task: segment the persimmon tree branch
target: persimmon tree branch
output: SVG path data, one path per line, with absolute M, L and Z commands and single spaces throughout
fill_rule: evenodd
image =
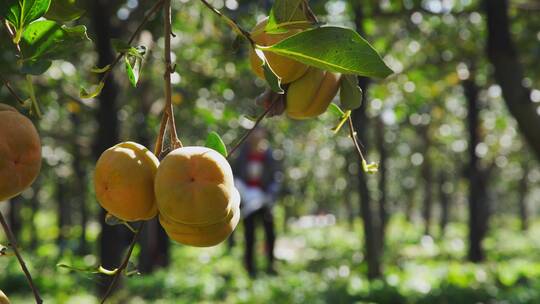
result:
M 348 120 L 349 132 L 350 136 L 352 139 L 357 152 L 362 161 L 365 161 L 364 155 L 363 154 L 359 143 L 356 136 L 356 132 L 354 128 L 353 122 L 351 117 L 349 115 Z
M 128 41 L 128 44 L 132 45 L 131 44 L 143 28 L 144 26 L 155 13 L 162 7 L 165 2 L 165 0 L 158 0 L 152 7 L 149 12 L 145 15 L 143 19 L 137 28 L 130 37 Z M 109 76 L 115 65 L 121 60 L 124 55 L 123 51 L 117 55 L 117 56 L 106 71 L 103 74 L 101 78 L 100 82 L 105 82 L 106 80 Z
M 275 96 L 268 108 L 256 119 L 254 126 L 245 132 L 243 136 L 240 139 L 233 147 L 228 154 L 227 159 L 230 159 L 231 155 L 244 143 L 251 134 L 257 127 L 266 116 L 273 108 L 276 103 L 279 99 L 279 96 Z
M 225 21 L 235 32 L 243 37 L 248 40 L 251 45 L 254 47 L 255 43 L 252 39 L 250 33 L 242 28 L 238 23 L 229 17 L 225 15 L 220 11 L 205 0 L 200 0 L 205 6 Z
M 14 252 L 23 271 L 30 287 L 32 290 L 36 303 L 40 304 L 44 302 L 43 301 L 40 296 L 40 294 L 32 279 L 31 275 L 18 249 L 18 245 L 16 239 L 13 234 L 2 213 L 0 211 L 0 222 L 6 234 L 6 236 Z
M 107 299 L 110 295 L 119 278 L 127 267 L 133 250 L 137 242 L 138 236 L 139 238 L 140 233 L 144 226 L 144 220 L 139 226 L 139 227 L 135 232 L 132 239 L 129 247 L 124 258 L 120 266 L 116 269 L 111 282 L 109 286 L 100 303 L 103 304 Z
M 10 83 L 0 76 L 0 78 L 2 81 L 4 85 L 8 90 L 13 97 L 22 105 L 24 105 L 24 100 L 21 99 L 14 90 L 11 86 Z
M 172 103 L 171 92 L 171 75 L 173 72 L 171 61 L 171 37 L 172 33 L 171 28 L 171 9 L 170 0 L 165 0 L 164 13 L 164 36 L 165 40 L 164 47 L 164 52 L 165 70 L 164 74 L 165 94 L 165 107 L 163 115 L 168 115 L 168 123 L 171 147 L 173 149 L 177 148 L 182 147 L 182 143 L 178 138 L 175 123 L 174 116 L 174 112 Z
M 159 7 L 163 4 L 164 12 L 164 32 L 165 44 L 164 51 L 165 71 L 164 75 L 165 91 L 165 104 L 160 125 L 160 129 L 157 138 L 154 153 L 158 158 L 161 158 L 164 135 L 166 130 L 166 126 L 168 125 L 171 138 L 171 150 L 182 146 L 182 144 L 178 138 L 176 131 L 174 120 L 174 115 L 171 94 L 171 80 L 170 76 L 173 71 L 171 63 L 171 49 L 170 45 L 171 35 L 171 0 L 163 0 Z M 101 301 L 102 304 L 105 302 L 110 295 L 120 277 L 128 265 L 131 255 L 136 244 L 141 231 L 144 226 L 144 220 L 135 232 L 127 252 L 119 268 L 115 270 L 113 278 L 106 292 Z

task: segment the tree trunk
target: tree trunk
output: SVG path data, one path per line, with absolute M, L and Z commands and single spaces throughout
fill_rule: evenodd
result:
M 523 164 L 522 167 L 523 173 L 522 177 L 519 182 L 518 189 L 519 210 L 521 226 L 521 230 L 524 231 L 528 230 L 529 222 L 527 204 L 528 183 L 528 177 L 529 169 L 527 164 Z
M 358 180 L 358 186 L 360 197 L 360 209 L 363 222 L 365 247 L 365 256 L 367 261 L 368 275 L 368 279 L 373 280 L 382 276 L 380 255 L 378 250 L 381 246 L 379 243 L 379 236 L 377 222 L 377 217 L 373 216 L 371 198 L 367 183 L 367 174 L 361 169 L 359 169 Z M 368 124 L 367 109 L 368 100 L 367 99 L 367 91 L 369 83 L 369 79 L 364 77 L 359 77 L 359 84 L 363 91 L 362 105 L 352 113 L 352 117 L 355 129 L 359 140 L 363 146 L 367 153 L 366 138 L 366 132 Z M 356 4 L 352 1 L 355 6 L 355 23 L 357 31 L 364 36 L 364 16 L 361 4 Z
M 38 210 L 39 202 L 39 194 L 41 186 L 42 181 L 42 177 L 38 177 L 32 186 L 34 193 L 29 203 L 31 210 L 30 218 L 28 220 L 28 224 L 30 227 L 30 245 L 29 245 L 32 250 L 36 249 L 38 245 L 38 234 L 37 229 L 35 223 L 35 218 L 37 214 Z
M 424 222 L 424 235 L 431 235 L 431 226 L 433 199 L 433 180 L 432 166 L 429 154 L 429 148 L 431 141 L 429 134 L 429 125 L 421 126 L 421 132 L 423 139 L 424 149 L 422 150 L 424 159 L 421 170 L 422 177 L 424 184 L 424 190 L 423 205 L 422 214 Z
M 145 229 L 141 233 L 139 242 L 141 249 L 139 259 L 139 270 L 144 273 L 152 272 L 157 267 L 166 267 L 169 263 L 169 239 L 156 217 L 145 224 Z M 135 119 L 135 127 L 136 133 L 139 143 L 147 147 L 151 147 L 151 136 L 145 118 L 148 116 L 153 99 L 149 86 L 149 82 L 143 82 L 139 89 L 142 95 L 138 115 L 142 115 L 139 119 Z
M 537 112 L 536 106 L 532 101 L 530 97 L 530 90 L 522 85 L 524 74 L 523 68 L 519 60 L 516 48 L 511 38 L 508 14 L 508 0 L 495 1 L 489 0 L 484 0 L 488 33 L 487 46 L 487 54 L 490 61 L 494 68 L 494 78 L 501 87 L 503 96 L 509 111 L 516 120 L 521 132 L 540 161 L 540 122 L 540 116 Z
M 67 200 L 67 193 L 68 189 L 65 178 L 59 177 L 57 176 L 55 197 L 57 202 L 57 219 L 58 233 L 56 241 L 58 248 L 59 246 L 60 254 L 61 256 L 66 246 L 65 233 L 67 225 L 67 218 L 69 215 Z
M 468 116 L 469 146 L 468 150 L 469 156 L 469 166 L 468 170 L 469 188 L 469 244 L 468 257 L 470 261 L 475 262 L 483 261 L 485 257 L 482 242 L 487 231 L 488 214 L 487 197 L 487 175 L 481 169 L 478 157 L 475 150 L 480 141 L 479 129 L 480 125 L 479 117 L 478 88 L 474 80 L 474 73 L 471 73 L 471 78 L 466 80 L 462 83 L 468 106 Z
M 447 182 L 447 177 L 445 171 L 440 171 L 438 181 L 438 191 L 441 211 L 440 218 L 440 235 L 443 236 L 445 235 L 445 231 L 449 220 L 449 195 L 445 189 L 445 185 Z
M 378 208 L 379 214 L 379 227 L 380 253 L 382 254 L 384 246 L 385 234 L 385 230 L 388 219 L 387 202 L 387 173 L 386 169 L 387 153 L 384 136 L 385 127 L 381 117 L 380 116 L 377 120 L 376 136 L 377 140 L 377 147 L 380 156 L 379 163 L 378 177 L 379 177 L 378 183 L 379 193 L 379 204 Z
M 118 89 L 114 79 L 114 75 L 112 72 L 108 78 L 104 87 L 99 97 L 99 104 L 96 114 L 96 119 L 98 124 L 98 128 L 93 148 L 94 158 L 97 160 L 103 151 L 119 142 L 119 125 L 117 117 L 117 98 Z M 113 15 L 111 8 L 112 2 L 105 0 L 97 0 L 92 3 L 91 12 L 92 24 L 95 34 L 95 42 L 98 54 L 98 66 L 102 67 L 113 62 L 114 58 L 110 41 L 111 25 L 110 21 Z M 119 266 L 123 249 L 121 227 L 107 225 L 104 220 L 106 213 L 103 209 L 99 216 L 101 231 L 99 238 L 99 254 L 102 266 L 108 269 L 113 269 Z M 98 287 L 101 294 L 105 292 L 111 282 L 112 276 L 101 275 Z
M 88 245 L 86 235 L 87 233 L 86 226 L 88 219 L 88 213 L 86 204 L 87 202 L 87 183 L 88 181 L 85 168 L 85 164 L 83 162 L 83 157 L 80 145 L 75 139 L 71 147 L 73 158 L 72 166 L 74 173 L 74 178 L 76 193 L 74 197 L 79 209 L 80 215 L 81 234 L 79 237 L 78 254 L 83 255 L 88 254 Z M 75 138 L 80 134 L 81 119 L 78 113 L 72 113 L 70 117 L 72 124 L 72 131 Z
M 22 226 L 21 220 L 21 216 L 20 211 L 23 200 L 22 196 L 19 194 L 9 200 L 9 206 L 10 206 L 8 215 L 8 219 L 10 227 L 16 239 L 20 239 L 20 234 Z

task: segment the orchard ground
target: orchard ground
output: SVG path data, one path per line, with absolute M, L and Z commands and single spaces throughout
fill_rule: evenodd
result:
M 171 265 L 154 273 L 131 276 L 124 280 L 124 286 L 112 299 L 111 303 L 465 303 L 539 303 L 540 296 L 540 221 L 535 221 L 527 232 L 520 232 L 518 219 L 507 217 L 493 218 L 491 231 L 485 242 L 488 256 L 486 264 L 474 264 L 466 262 L 466 225 L 451 223 L 442 237 L 436 230 L 434 237 L 423 236 L 419 225 L 410 224 L 399 216 L 393 217 L 387 231 L 387 249 L 384 257 L 385 273 L 384 279 L 370 283 L 363 274 L 361 222 L 357 221 L 351 225 L 341 221 L 336 222 L 333 216 L 308 216 L 289 223 L 287 231 L 279 230 L 276 252 L 278 259 L 278 277 L 264 274 L 263 243 L 258 242 L 260 276 L 251 281 L 242 267 L 242 227 L 235 232 L 236 244 L 230 252 L 226 243 L 207 249 L 172 244 Z M 44 295 L 45 303 L 97 303 L 98 299 L 92 294 L 97 281 L 97 275 L 54 267 L 58 263 L 65 263 L 83 268 L 95 265 L 96 256 L 90 255 L 82 258 L 71 255 L 68 245 L 60 259 L 57 246 L 44 241 L 33 257 L 26 253 L 28 263 L 36 274 L 38 286 Z M 1 258 L 9 261 L 0 268 L 0 284 L 14 303 L 31 303 L 32 299 L 16 259 Z M 42 222 L 42 233 L 52 232 L 53 226 Z M 260 230 L 259 241 L 264 236 Z

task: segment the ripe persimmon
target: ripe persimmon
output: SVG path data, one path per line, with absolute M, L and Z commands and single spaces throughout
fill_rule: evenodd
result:
M 310 68 L 304 76 L 290 84 L 287 91 L 286 100 L 286 112 L 288 116 L 294 119 L 305 119 L 315 117 L 325 112 L 330 103 L 337 93 L 339 88 L 339 75 L 328 71 L 324 71 L 316 68 Z
M 6 200 L 19 194 L 31 185 L 38 175 L 41 167 L 41 150 L 40 139 L 37 131 L 30 119 L 20 113 L 13 107 L 0 103 L 0 201 Z
M 154 179 L 159 165 L 159 161 L 155 155 L 143 146 L 137 143 L 128 141 L 120 143 L 106 150 L 99 158 L 95 168 L 94 183 L 97 199 L 103 208 L 117 218 L 127 221 L 147 220 L 152 218 L 157 215 L 157 207 L 155 202 L 154 187 Z
M 281 78 L 281 82 L 284 84 L 290 83 L 301 77 L 307 71 L 308 66 L 302 63 L 271 52 L 264 52 L 265 57 L 274 73 Z M 264 46 L 269 46 L 277 43 L 286 38 L 302 31 L 301 29 L 289 29 L 287 33 L 273 34 L 266 33 L 264 30 L 268 21 L 267 17 L 255 26 L 251 32 L 251 37 L 255 43 Z M 265 78 L 262 66 L 262 60 L 258 57 L 253 49 L 251 49 L 249 54 L 251 66 L 254 73 L 259 77 L 263 79 Z
M 235 228 L 239 220 L 239 207 L 240 197 L 234 185 L 232 170 L 226 159 L 219 153 L 211 149 L 203 147 L 182 147 L 171 152 L 163 159 L 158 169 L 155 180 L 155 193 L 162 226 L 171 238 L 180 243 L 193 246 L 204 247 L 216 245 L 226 239 Z

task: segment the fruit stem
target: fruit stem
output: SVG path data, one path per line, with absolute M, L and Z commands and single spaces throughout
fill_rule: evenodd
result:
M 256 120 L 254 126 L 247 131 L 240 139 L 230 151 L 228 154 L 227 159 L 230 159 L 231 155 L 246 141 L 249 136 L 257 127 L 264 118 L 272 109 L 277 102 L 279 98 L 279 95 L 276 95 L 269 106 Z
M 365 161 L 365 159 L 360 146 L 357 140 L 356 133 L 351 116 L 349 116 L 348 119 L 348 123 L 350 136 L 352 139 L 358 154 L 362 161 Z
M 154 151 L 154 153 L 158 159 L 162 151 L 164 132 L 165 134 L 165 130 L 168 120 L 168 113 L 164 112 L 161 119 L 160 128 L 156 141 Z
M 9 242 L 11 246 L 26 277 L 29 285 L 33 292 L 37 304 L 43 303 L 38 290 L 34 284 L 30 273 L 26 266 L 26 265 L 18 249 L 18 245 L 16 240 L 2 213 L 0 211 L 0 222 L 5 232 Z
M 130 258 L 137 241 L 139 235 L 144 226 L 144 220 L 139 226 L 139 227 L 135 232 L 131 241 L 130 245 L 126 254 L 120 266 L 116 270 L 114 274 L 113 278 L 107 290 L 100 303 L 103 304 L 107 299 L 110 295 L 119 278 L 128 265 Z

